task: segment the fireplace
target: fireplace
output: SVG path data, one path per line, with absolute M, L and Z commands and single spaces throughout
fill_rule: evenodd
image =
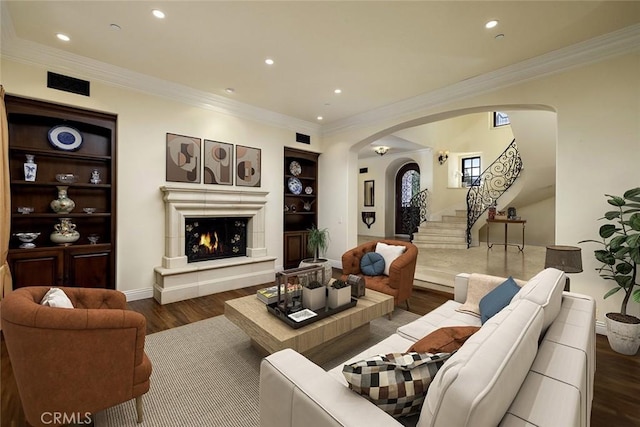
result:
M 268 192 L 251 190 L 221 189 L 209 187 L 184 187 L 171 185 L 160 187 L 165 205 L 165 248 L 161 266 L 154 268 L 154 298 L 162 304 L 275 281 L 275 257 L 267 255 L 266 240 L 265 211 Z M 206 236 L 201 245 L 202 234 Z
M 247 218 L 237 217 L 238 218 L 228 217 L 212 218 L 185 218 L 185 252 L 189 263 L 225 258 L 246 256 L 246 240 Z

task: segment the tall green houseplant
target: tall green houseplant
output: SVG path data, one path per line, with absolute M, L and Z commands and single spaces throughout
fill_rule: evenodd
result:
M 635 302 L 640 302 L 640 289 L 638 289 L 638 263 L 640 263 L 640 187 L 636 187 L 625 192 L 623 196 L 606 195 L 608 203 L 616 209 L 606 212 L 602 220 L 609 221 L 598 229 L 602 241 L 586 240 L 579 243 L 594 242 L 600 244 L 603 248 L 594 251 L 595 257 L 602 264 L 597 270 L 604 279 L 613 281 L 617 284 L 604 295 L 605 299 L 621 291 L 625 292 L 620 313 L 608 313 L 608 317 L 623 323 L 640 323 L 640 319 L 634 316 L 627 315 L 627 304 L 632 297 Z
M 308 230 L 308 250 L 314 255 L 313 262 L 319 262 L 320 254 L 324 254 L 328 248 L 329 238 L 329 232 L 327 228 L 319 229 L 314 225 Z

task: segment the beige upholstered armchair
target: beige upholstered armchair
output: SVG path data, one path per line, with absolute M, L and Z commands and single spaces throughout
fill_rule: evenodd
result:
M 142 422 L 142 405 L 141 396 L 149 390 L 152 366 L 144 351 L 146 320 L 142 314 L 126 309 L 126 298 L 121 292 L 104 289 L 72 288 L 61 288 L 69 298 L 75 308 L 55 308 L 39 304 L 50 287 L 23 287 L 9 294 L 2 301 L 2 328 L 26 420 L 33 426 L 56 425 L 54 414 L 65 414 L 69 417 L 95 413 L 136 397 L 137 422 Z
M 409 298 L 412 292 L 417 259 L 418 250 L 416 246 L 409 242 L 393 240 L 375 240 L 360 245 L 344 253 L 342 257 L 342 270 L 345 277 L 350 274 L 360 275 L 364 277 L 366 287 L 392 296 L 396 306 L 404 301 L 409 309 Z M 362 272 L 360 266 L 362 257 L 368 252 L 374 252 L 378 241 L 389 245 L 402 246 L 406 247 L 405 252 L 393 261 L 389 268 L 389 275 L 366 276 Z

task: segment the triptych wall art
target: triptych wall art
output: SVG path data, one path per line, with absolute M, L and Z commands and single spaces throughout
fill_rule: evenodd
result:
M 234 175 L 236 186 L 261 187 L 261 149 L 239 145 L 235 145 L 235 162 L 233 144 L 205 139 L 203 149 L 200 138 L 166 133 L 166 180 L 174 182 L 195 183 L 201 183 L 200 172 L 202 166 L 203 184 L 234 185 Z

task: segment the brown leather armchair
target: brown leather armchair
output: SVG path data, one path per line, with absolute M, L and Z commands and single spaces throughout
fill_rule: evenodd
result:
M 49 287 L 24 287 L 16 290 L 5 297 L 2 302 L 2 329 L 26 419 L 32 426 L 48 426 L 61 424 L 54 422 L 56 413 L 60 419 L 64 415 L 78 419 L 135 398 L 138 422 L 142 421 L 142 395 L 150 389 L 151 363 L 144 352 L 146 329 L 146 319 L 139 313 L 126 309 L 126 298 L 121 292 L 113 290 L 80 288 L 61 288 L 73 303 L 74 309 L 56 308 L 39 305 Z
M 344 253 L 342 257 L 342 262 L 343 278 L 350 274 L 360 275 L 364 278 L 366 288 L 372 289 L 393 296 L 395 305 L 405 302 L 409 309 L 409 301 L 412 291 L 417 259 L 418 250 L 416 246 L 409 242 L 383 239 L 364 243 Z M 389 269 L 389 276 L 382 275 L 378 276 L 365 276 L 360 269 L 360 262 L 365 253 L 370 252 L 374 252 L 378 241 L 390 245 L 399 245 L 407 247 L 405 252 L 393 261 Z

